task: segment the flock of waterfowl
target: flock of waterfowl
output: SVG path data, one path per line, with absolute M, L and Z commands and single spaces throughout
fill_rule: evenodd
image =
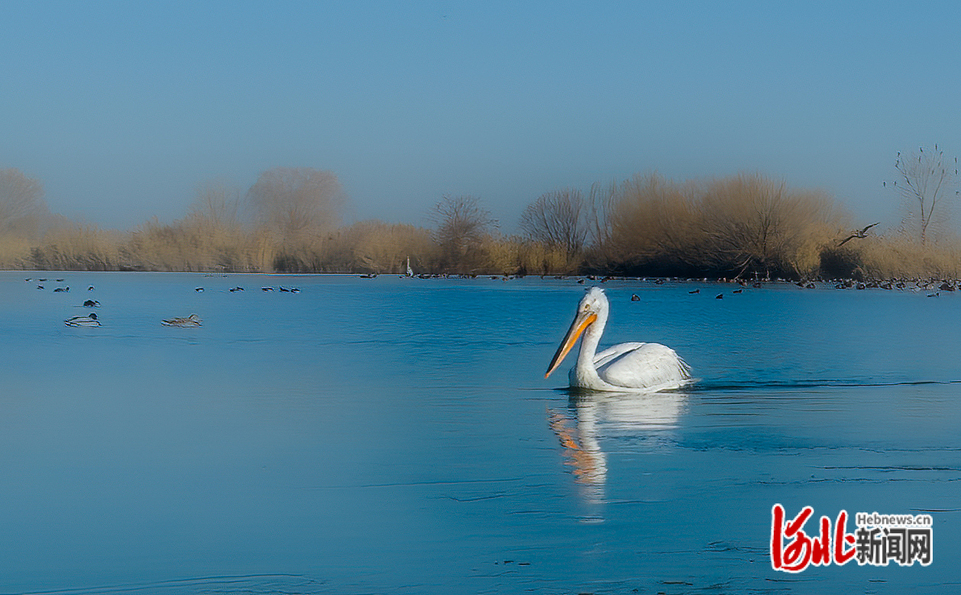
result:
M 655 392 L 680 388 L 692 381 L 691 368 L 673 349 L 660 344 L 637 342 L 623 343 L 598 352 L 597 349 L 608 319 L 610 306 L 603 289 L 595 286 L 588 289 L 579 302 L 574 319 L 553 357 L 545 374 L 545 379 L 557 368 L 581 338 L 580 347 L 575 366 L 570 370 L 569 380 L 571 388 L 601 391 L 626 391 Z M 869 289 L 925 291 L 937 290 L 928 297 L 937 297 L 941 291 L 951 292 L 961 289 L 957 280 L 916 280 L 895 279 L 875 281 L 835 280 L 827 281 L 819 279 L 793 282 L 802 289 L 815 289 L 822 287 L 863 290 Z M 188 316 L 163 319 L 161 325 L 182 328 L 202 326 L 202 321 L 196 313 Z M 73 327 L 102 325 L 95 312 L 86 316 L 76 316 L 65 320 L 65 325 Z M 731 293 L 740 295 L 749 284 L 756 289 L 765 286 L 759 279 L 752 282 L 739 279 L 731 282 L 740 286 Z M 625 278 L 587 276 L 576 280 L 581 284 L 589 280 L 604 283 Z M 97 300 L 86 300 L 82 307 L 93 308 L 100 306 Z M 673 278 L 674 282 L 708 282 L 708 279 L 683 279 Z M 298 293 L 299 289 L 280 286 L 280 292 Z M 668 282 L 667 278 L 656 278 L 651 281 L 658 286 Z M 236 286 L 228 289 L 232 293 L 244 291 L 244 287 Z M 55 292 L 69 292 L 69 286 L 56 287 Z M 274 291 L 273 287 L 265 286 L 260 289 L 265 292 Z M 640 296 L 632 294 L 631 301 L 640 301 Z M 695 287 L 689 294 L 700 294 L 700 289 Z M 714 299 L 722 299 L 725 293 L 718 293 Z M 203 292 L 204 287 L 196 287 L 194 291 Z M 504 276 L 503 280 L 511 280 L 515 276 Z M 377 275 L 365 275 L 364 278 L 373 278 Z M 648 281 L 636 277 L 635 281 Z M 95 290 L 91 284 L 87 291 Z M 37 289 L 45 289 L 41 283 Z M 57 279 L 58 284 L 65 279 Z
M 189 328 L 202 326 L 202 319 L 195 313 L 185 317 L 175 317 L 161 320 L 162 326 Z M 101 322 L 96 313 L 92 312 L 85 316 L 77 315 L 64 320 L 65 325 L 71 327 L 101 327 Z M 99 308 L 101 305 L 99 301 L 94 299 L 86 299 L 80 307 L 87 308 Z M 280 286 L 278 291 L 288 293 L 299 293 L 301 289 L 294 287 Z M 66 293 L 70 292 L 70 286 L 60 285 L 53 289 L 53 293 Z M 45 290 L 44 283 L 48 282 L 48 278 L 37 278 L 37 290 Z M 229 292 L 233 293 L 246 290 L 240 286 L 230 287 Z M 265 292 L 275 291 L 273 286 L 265 286 L 260 289 Z M 55 283 L 64 283 L 66 278 L 55 278 Z M 204 287 L 196 287 L 195 292 L 204 292 Z M 86 291 L 95 291 L 95 286 L 89 285 Z M 25 282 L 29 283 L 35 280 L 32 278 L 26 278 Z

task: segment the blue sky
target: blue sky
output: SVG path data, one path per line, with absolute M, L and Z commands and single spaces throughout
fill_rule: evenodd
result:
M 895 155 L 937 143 L 952 157 L 961 153 L 961 2 L 363 2 L 43 2 L 7 0 L 0 7 L 0 167 L 15 167 L 44 182 L 51 211 L 106 227 L 129 229 L 154 216 L 169 222 L 185 215 L 201 184 L 218 179 L 245 191 L 263 170 L 278 166 L 330 169 L 339 177 L 349 200 L 348 221 L 372 218 L 427 226 L 429 209 L 446 194 L 479 196 L 506 233 L 514 232 L 522 209 L 545 191 L 621 180 L 651 171 L 680 180 L 758 171 L 799 188 L 823 189 L 851 211 L 855 221 L 896 226 L 898 197 L 880 183 L 894 178 Z

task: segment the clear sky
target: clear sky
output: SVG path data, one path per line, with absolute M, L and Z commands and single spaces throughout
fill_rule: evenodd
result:
M 619 180 L 653 171 L 680 180 L 758 171 L 799 188 L 825 189 L 854 214 L 854 223 L 897 225 L 897 197 L 880 183 L 895 178 L 895 154 L 938 143 L 953 157 L 961 152 L 961 2 L 703 2 L 425 1 L 421 2 L 59 1 L 5 0 L 0 13 L 0 167 L 15 167 L 44 182 L 51 211 L 106 227 L 129 229 L 154 216 L 169 222 L 185 215 L 201 183 L 219 179 L 245 191 L 263 170 L 278 166 L 330 169 L 339 177 L 349 200 L 348 221 L 371 218 L 428 226 L 427 212 L 446 194 L 479 196 L 506 233 L 513 233 L 523 208 L 545 191 Z

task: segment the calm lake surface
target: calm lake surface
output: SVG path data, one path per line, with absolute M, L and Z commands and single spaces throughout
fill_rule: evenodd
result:
M 691 365 L 698 382 L 683 392 L 652 395 L 570 395 L 566 389 L 568 361 L 547 381 L 542 376 L 585 288 L 572 280 L 427 280 L 381 277 L 0 272 L 0 536 L 0 593 L 756 593 L 942 593 L 961 586 L 961 296 L 946 292 L 805 290 L 783 283 L 733 294 L 736 285 L 610 281 L 611 318 L 601 346 L 627 340 L 669 344 Z M 833 564 L 791 575 L 771 569 L 772 506 L 777 502 L 793 517 L 806 505 L 815 509 L 806 533 L 817 534 L 817 518 L 864 512 L 932 515 L 933 563 L 928 566 Z M 79 306 L 87 299 L 98 299 L 101 328 L 68 328 L 63 320 L 92 311 Z M 201 328 L 164 328 L 160 320 L 194 313 L 204 320 Z

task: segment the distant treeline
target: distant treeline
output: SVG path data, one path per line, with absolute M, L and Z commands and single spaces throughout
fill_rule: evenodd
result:
M 130 231 L 110 231 L 50 214 L 44 202 L 42 184 L 11 168 L 0 170 L 0 266 L 7 269 L 268 272 L 405 273 L 408 259 L 416 274 L 596 274 L 607 275 L 801 279 L 826 278 L 961 277 L 961 244 L 953 234 L 925 229 L 920 238 L 903 223 L 884 235 L 875 228 L 865 232 L 830 196 L 817 191 L 789 189 L 783 182 L 748 174 L 706 181 L 674 182 L 649 173 L 612 185 L 596 184 L 585 193 L 575 188 L 549 192 L 533 200 L 524 212 L 517 235 L 504 236 L 477 196 L 444 196 L 430 214 L 431 228 L 369 220 L 342 226 L 343 192 L 334 173 L 307 168 L 267 170 L 246 193 L 216 183 L 200 189 L 189 213 L 172 224 L 151 220 Z

